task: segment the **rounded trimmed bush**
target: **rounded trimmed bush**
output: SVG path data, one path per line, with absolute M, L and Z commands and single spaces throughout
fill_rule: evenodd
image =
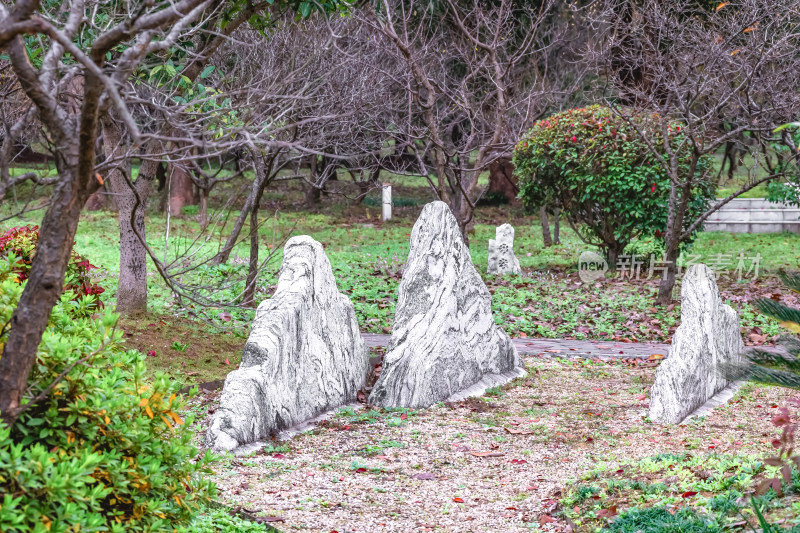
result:
M 513 159 L 519 181 L 520 197 L 529 208 L 544 205 L 559 207 L 573 224 L 582 228 L 581 235 L 584 240 L 601 248 L 607 255 L 613 268 L 616 259 L 633 240 L 640 237 L 662 238 L 666 227 L 671 184 L 663 165 L 656 153 L 669 160 L 664 141 L 663 120 L 656 114 L 639 114 L 624 109 L 625 118 L 608 107 L 595 105 L 558 113 L 535 123 L 530 131 L 516 144 Z M 696 183 L 686 219 L 691 223 L 715 196 L 715 188 L 710 177 L 711 157 L 702 157 L 696 169 L 690 166 L 691 144 L 685 136 L 680 122 L 668 121 L 665 126 L 669 149 L 675 154 L 679 171 L 686 176 L 694 174 Z

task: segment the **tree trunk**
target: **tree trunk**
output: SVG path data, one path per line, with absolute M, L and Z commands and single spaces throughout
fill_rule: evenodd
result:
M 502 195 L 509 203 L 515 203 L 519 190 L 516 177 L 514 175 L 514 166 L 510 158 L 504 157 L 493 161 L 489 166 L 489 185 L 487 193 L 494 193 L 498 195 Z
M 255 292 L 258 270 L 259 249 L 258 232 L 258 207 L 256 202 L 250 212 L 250 252 L 248 272 L 245 288 L 243 295 L 243 305 L 249 307 L 255 307 Z
M 672 301 L 672 295 L 676 280 L 677 265 L 676 263 L 679 256 L 679 243 L 675 242 L 674 244 L 670 243 L 667 244 L 667 249 L 665 253 L 666 268 L 660 281 L 658 295 L 656 301 L 656 305 L 669 305 Z
M 118 207 L 120 239 L 120 269 L 118 286 L 116 311 L 123 315 L 132 316 L 147 313 L 147 252 L 137 233 L 145 239 L 145 210 L 151 187 L 151 183 L 155 177 L 158 163 L 144 159 L 140 166 L 138 177 L 134 184 L 135 192 L 131 187 L 123 174 L 118 170 L 114 170 L 110 173 L 108 182 Z M 123 151 L 124 147 L 120 140 L 120 133 L 117 126 L 109 121 L 104 121 L 104 148 L 108 159 L 117 155 L 113 153 L 115 149 Z
M 260 207 L 260 203 L 265 187 L 269 180 L 275 158 L 273 156 L 268 165 L 256 166 L 255 193 L 252 198 L 250 214 L 250 252 L 248 274 L 243 297 L 243 305 L 252 307 L 256 307 L 255 296 L 256 284 L 258 272 L 259 258 L 258 216 Z
M 542 205 L 540 209 L 540 213 L 541 223 L 543 242 L 545 247 L 549 247 L 553 245 L 553 243 L 550 231 L 550 227 L 547 213 L 546 206 Z
M 208 216 L 207 209 L 209 192 L 208 189 L 200 189 L 200 219 L 199 221 L 203 230 L 205 230 L 207 226 L 208 222 Z
M 170 164 L 168 172 L 170 182 L 168 186 L 169 194 L 169 205 L 170 211 L 173 216 L 179 216 L 184 206 L 189 205 L 196 205 L 195 197 L 193 189 L 193 182 L 188 171 L 180 165 Z
M 315 186 L 320 178 L 318 170 L 318 160 L 316 156 L 313 155 L 308 158 L 309 166 L 309 183 L 306 183 L 305 188 L 305 203 L 306 207 L 315 207 L 319 205 L 321 198 L 321 190 L 319 187 Z
M 624 249 L 624 245 L 620 247 L 614 246 L 607 248 L 607 257 L 608 267 L 609 271 L 616 271 L 617 267 L 617 262 L 619 257 Z
M 255 181 L 242 209 L 239 214 L 229 235 L 224 246 L 211 261 L 211 265 L 219 265 L 227 262 L 229 258 L 230 254 L 236 243 L 242 228 L 250 212 L 256 186 Z
M 106 194 L 105 189 L 101 187 L 87 199 L 84 209 L 91 212 L 100 211 L 106 207 Z
M 669 305 L 672 300 L 672 294 L 676 280 L 677 262 L 680 252 L 681 237 L 683 230 L 683 222 L 688 208 L 689 194 L 691 187 L 691 182 L 683 182 L 680 192 L 673 183 L 670 190 L 669 208 L 665 241 L 666 248 L 665 253 L 666 268 L 660 282 L 656 305 Z
M 307 183 L 305 194 L 305 203 L 306 207 L 313 208 L 319 206 L 321 199 L 321 189 L 313 185 Z
M 28 280 L 10 322 L 10 328 L 0 361 L 0 415 L 10 426 L 16 419 L 16 411 L 19 407 L 44 332 L 53 308 L 62 294 L 66 269 L 71 257 L 71 253 L 81 211 L 88 197 L 96 190 L 98 183 L 92 175 L 80 177 L 78 164 L 68 165 L 62 158 L 57 156 L 56 164 L 61 180 L 55 189 L 53 197 L 41 224 L 37 249 Z
M 560 208 L 555 208 L 554 211 L 553 243 L 557 245 L 561 245 L 560 236 Z

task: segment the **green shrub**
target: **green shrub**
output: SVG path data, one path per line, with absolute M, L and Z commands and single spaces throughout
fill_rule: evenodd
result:
M 666 228 L 670 181 L 663 167 L 639 132 L 643 133 L 654 147 L 663 147 L 661 120 L 657 115 L 635 114 L 627 110 L 633 117 L 628 121 L 609 108 L 596 105 L 562 112 L 537 122 L 515 147 L 513 160 L 519 180 L 520 196 L 528 207 L 547 205 L 562 208 L 565 215 L 583 228 L 582 235 L 587 241 L 602 248 L 612 262 L 635 238 L 662 238 Z M 668 122 L 668 134 L 670 146 L 678 156 L 679 169 L 685 174 L 694 173 L 699 184 L 692 192 L 687 224 L 693 222 L 715 196 L 715 188 L 705 174 L 711 163 L 711 157 L 702 157 L 697 168 L 690 169 L 690 143 L 686 142 L 680 122 Z
M 28 278 L 38 243 L 39 233 L 39 226 L 22 226 L 12 228 L 0 236 L 0 257 L 16 256 L 17 260 L 14 269 L 18 282 L 22 282 Z M 90 271 L 97 268 L 85 258 L 73 250 L 65 275 L 64 291 L 72 291 L 77 299 L 87 296 L 88 307 L 101 308 L 102 304 L 99 296 L 105 290 L 91 280 Z
M 150 383 L 144 382 L 144 360 L 139 352 L 122 350 L 120 333 L 115 330 L 116 315 L 109 313 L 99 320 L 73 313 L 85 300 L 73 301 L 74 293 L 66 292 L 53 312 L 30 377 L 26 398 L 36 397 L 65 372 L 64 379 L 54 385 L 44 399 L 23 412 L 12 428 L 0 422 L 0 532 L 122 532 L 167 531 L 188 523 L 197 507 L 207 502 L 215 487 L 200 476 L 209 470 L 210 454 L 196 458 L 191 432 L 177 413 L 183 404 L 169 380 L 162 373 Z M 0 323 L 8 322 L 25 284 L 18 282 L 18 263 L 13 256 L 0 261 Z M 3 332 L 0 341 L 1 346 L 8 332 Z

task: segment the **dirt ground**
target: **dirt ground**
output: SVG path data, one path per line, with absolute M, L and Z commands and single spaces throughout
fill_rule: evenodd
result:
M 604 463 L 614 464 L 664 453 L 767 455 L 778 430 L 769 423 L 779 407 L 785 405 L 791 391 L 747 384 L 731 402 L 683 426 L 659 426 L 647 420 L 648 395 L 658 361 L 627 361 L 556 360 L 533 356 L 525 358 L 528 375 L 481 398 L 419 411 L 370 411 L 365 407 L 349 409 L 311 431 L 284 442 L 274 441 L 251 457 L 227 457 L 217 464 L 215 479 L 223 502 L 268 516 L 281 531 L 350 532 L 447 531 L 490 531 L 571 530 L 558 516 L 558 501 L 564 489 L 586 472 Z M 205 416 L 216 408 L 218 392 L 199 394 L 189 406 L 198 416 L 199 439 L 205 433 Z

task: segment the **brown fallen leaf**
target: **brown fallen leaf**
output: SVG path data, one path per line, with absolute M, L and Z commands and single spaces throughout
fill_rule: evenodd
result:
M 656 360 L 664 359 L 666 357 L 662 354 L 651 354 L 647 359 L 653 361 Z
M 540 516 L 539 521 L 539 525 L 543 525 L 551 523 L 555 523 L 556 521 L 555 519 L 546 514 L 544 514 Z
M 509 433 L 513 434 L 528 435 L 533 434 L 533 432 L 509 427 L 505 427 L 505 430 Z
M 476 452 L 472 451 L 474 452 L 469 452 L 472 456 L 485 458 L 486 457 L 501 457 L 505 455 L 505 453 L 503 452 L 493 452 L 489 451 L 483 452 Z

